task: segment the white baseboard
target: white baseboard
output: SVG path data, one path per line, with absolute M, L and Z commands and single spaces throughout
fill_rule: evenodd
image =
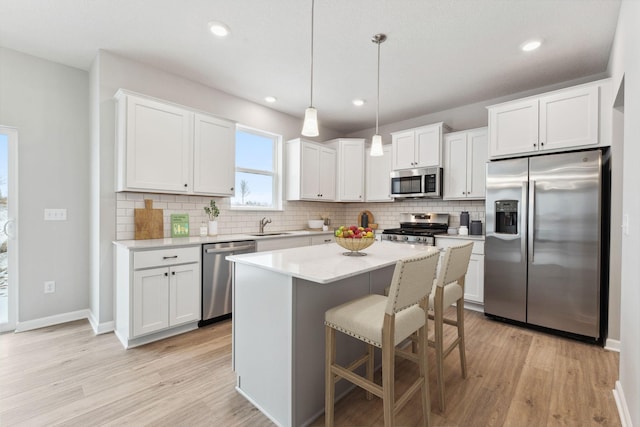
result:
M 613 391 L 614 397 L 619 414 L 621 422 L 622 427 L 633 427 L 630 415 L 628 406 L 626 402 L 623 390 L 620 381 L 616 381 L 615 388 Z
M 92 311 L 89 311 L 88 319 L 94 331 L 95 335 L 98 335 L 106 333 L 113 332 L 115 328 L 115 324 L 114 321 L 105 322 L 101 324 L 97 320 L 94 315 Z
M 23 322 L 18 322 L 16 326 L 15 332 L 22 332 L 41 328 L 69 322 L 84 319 L 88 319 L 90 314 L 88 309 L 65 313 L 27 321 Z
M 604 348 L 607 350 L 618 352 L 620 352 L 620 342 L 619 340 L 607 339 Z

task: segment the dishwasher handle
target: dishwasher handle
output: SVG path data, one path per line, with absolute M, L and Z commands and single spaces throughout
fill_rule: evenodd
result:
M 247 250 L 251 250 L 255 251 L 255 246 L 253 245 L 244 245 L 240 246 L 221 248 L 214 248 L 206 249 L 205 252 L 207 254 L 222 254 L 227 253 Z

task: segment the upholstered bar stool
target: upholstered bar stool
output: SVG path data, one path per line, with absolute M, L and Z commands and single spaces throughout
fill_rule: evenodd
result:
M 435 347 L 436 361 L 436 374 L 440 409 L 443 413 L 445 409 L 444 388 L 444 360 L 457 346 L 459 350 L 462 377 L 466 379 L 466 362 L 464 332 L 464 283 L 474 242 L 470 242 L 460 246 L 447 248 L 436 282 L 429 296 L 429 318 L 434 320 L 434 341 L 428 340 L 429 346 Z M 444 346 L 444 324 L 457 326 L 457 337 L 445 350 Z M 452 303 L 456 303 L 456 319 L 444 318 L 444 312 Z
M 345 379 L 367 391 L 367 399 L 371 399 L 373 394 L 383 399 L 384 426 L 395 426 L 395 415 L 409 400 L 414 393 L 421 389 L 424 426 L 428 426 L 430 419 L 430 404 L 428 382 L 428 364 L 426 355 L 427 325 L 427 300 L 432 288 L 439 256 L 439 252 L 426 252 L 421 255 L 400 260 L 396 264 L 388 297 L 380 295 L 368 295 L 328 310 L 325 314 L 326 355 L 325 366 L 325 426 L 334 426 L 334 414 L 335 383 L 341 379 Z M 368 343 L 367 353 L 346 367 L 336 364 L 336 330 Z M 396 401 L 394 391 L 394 366 L 396 353 L 419 364 L 419 376 L 403 395 Z M 382 386 L 376 384 L 373 380 L 374 358 L 374 346 L 382 349 Z M 399 343 L 410 336 L 417 331 L 418 343 L 418 354 L 395 349 Z M 366 378 L 354 373 L 354 370 L 366 363 Z

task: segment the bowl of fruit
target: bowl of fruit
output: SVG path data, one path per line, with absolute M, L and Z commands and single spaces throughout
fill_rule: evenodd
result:
M 350 251 L 343 253 L 343 255 L 352 256 L 362 256 L 367 255 L 360 251 L 372 245 L 375 241 L 373 230 L 369 228 L 360 227 L 353 225 L 351 226 L 341 226 L 335 230 L 335 240 L 337 244 Z

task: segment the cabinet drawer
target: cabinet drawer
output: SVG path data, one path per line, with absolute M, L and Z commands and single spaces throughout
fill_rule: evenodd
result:
M 312 236 L 311 239 L 311 245 L 317 245 L 334 242 L 334 238 L 333 235 L 329 234 L 323 234 L 321 235 Z
M 179 264 L 196 262 L 200 262 L 200 246 L 192 246 L 194 247 L 175 248 L 147 251 L 134 252 L 133 257 L 133 265 L 134 269 L 141 269 L 159 266 Z

